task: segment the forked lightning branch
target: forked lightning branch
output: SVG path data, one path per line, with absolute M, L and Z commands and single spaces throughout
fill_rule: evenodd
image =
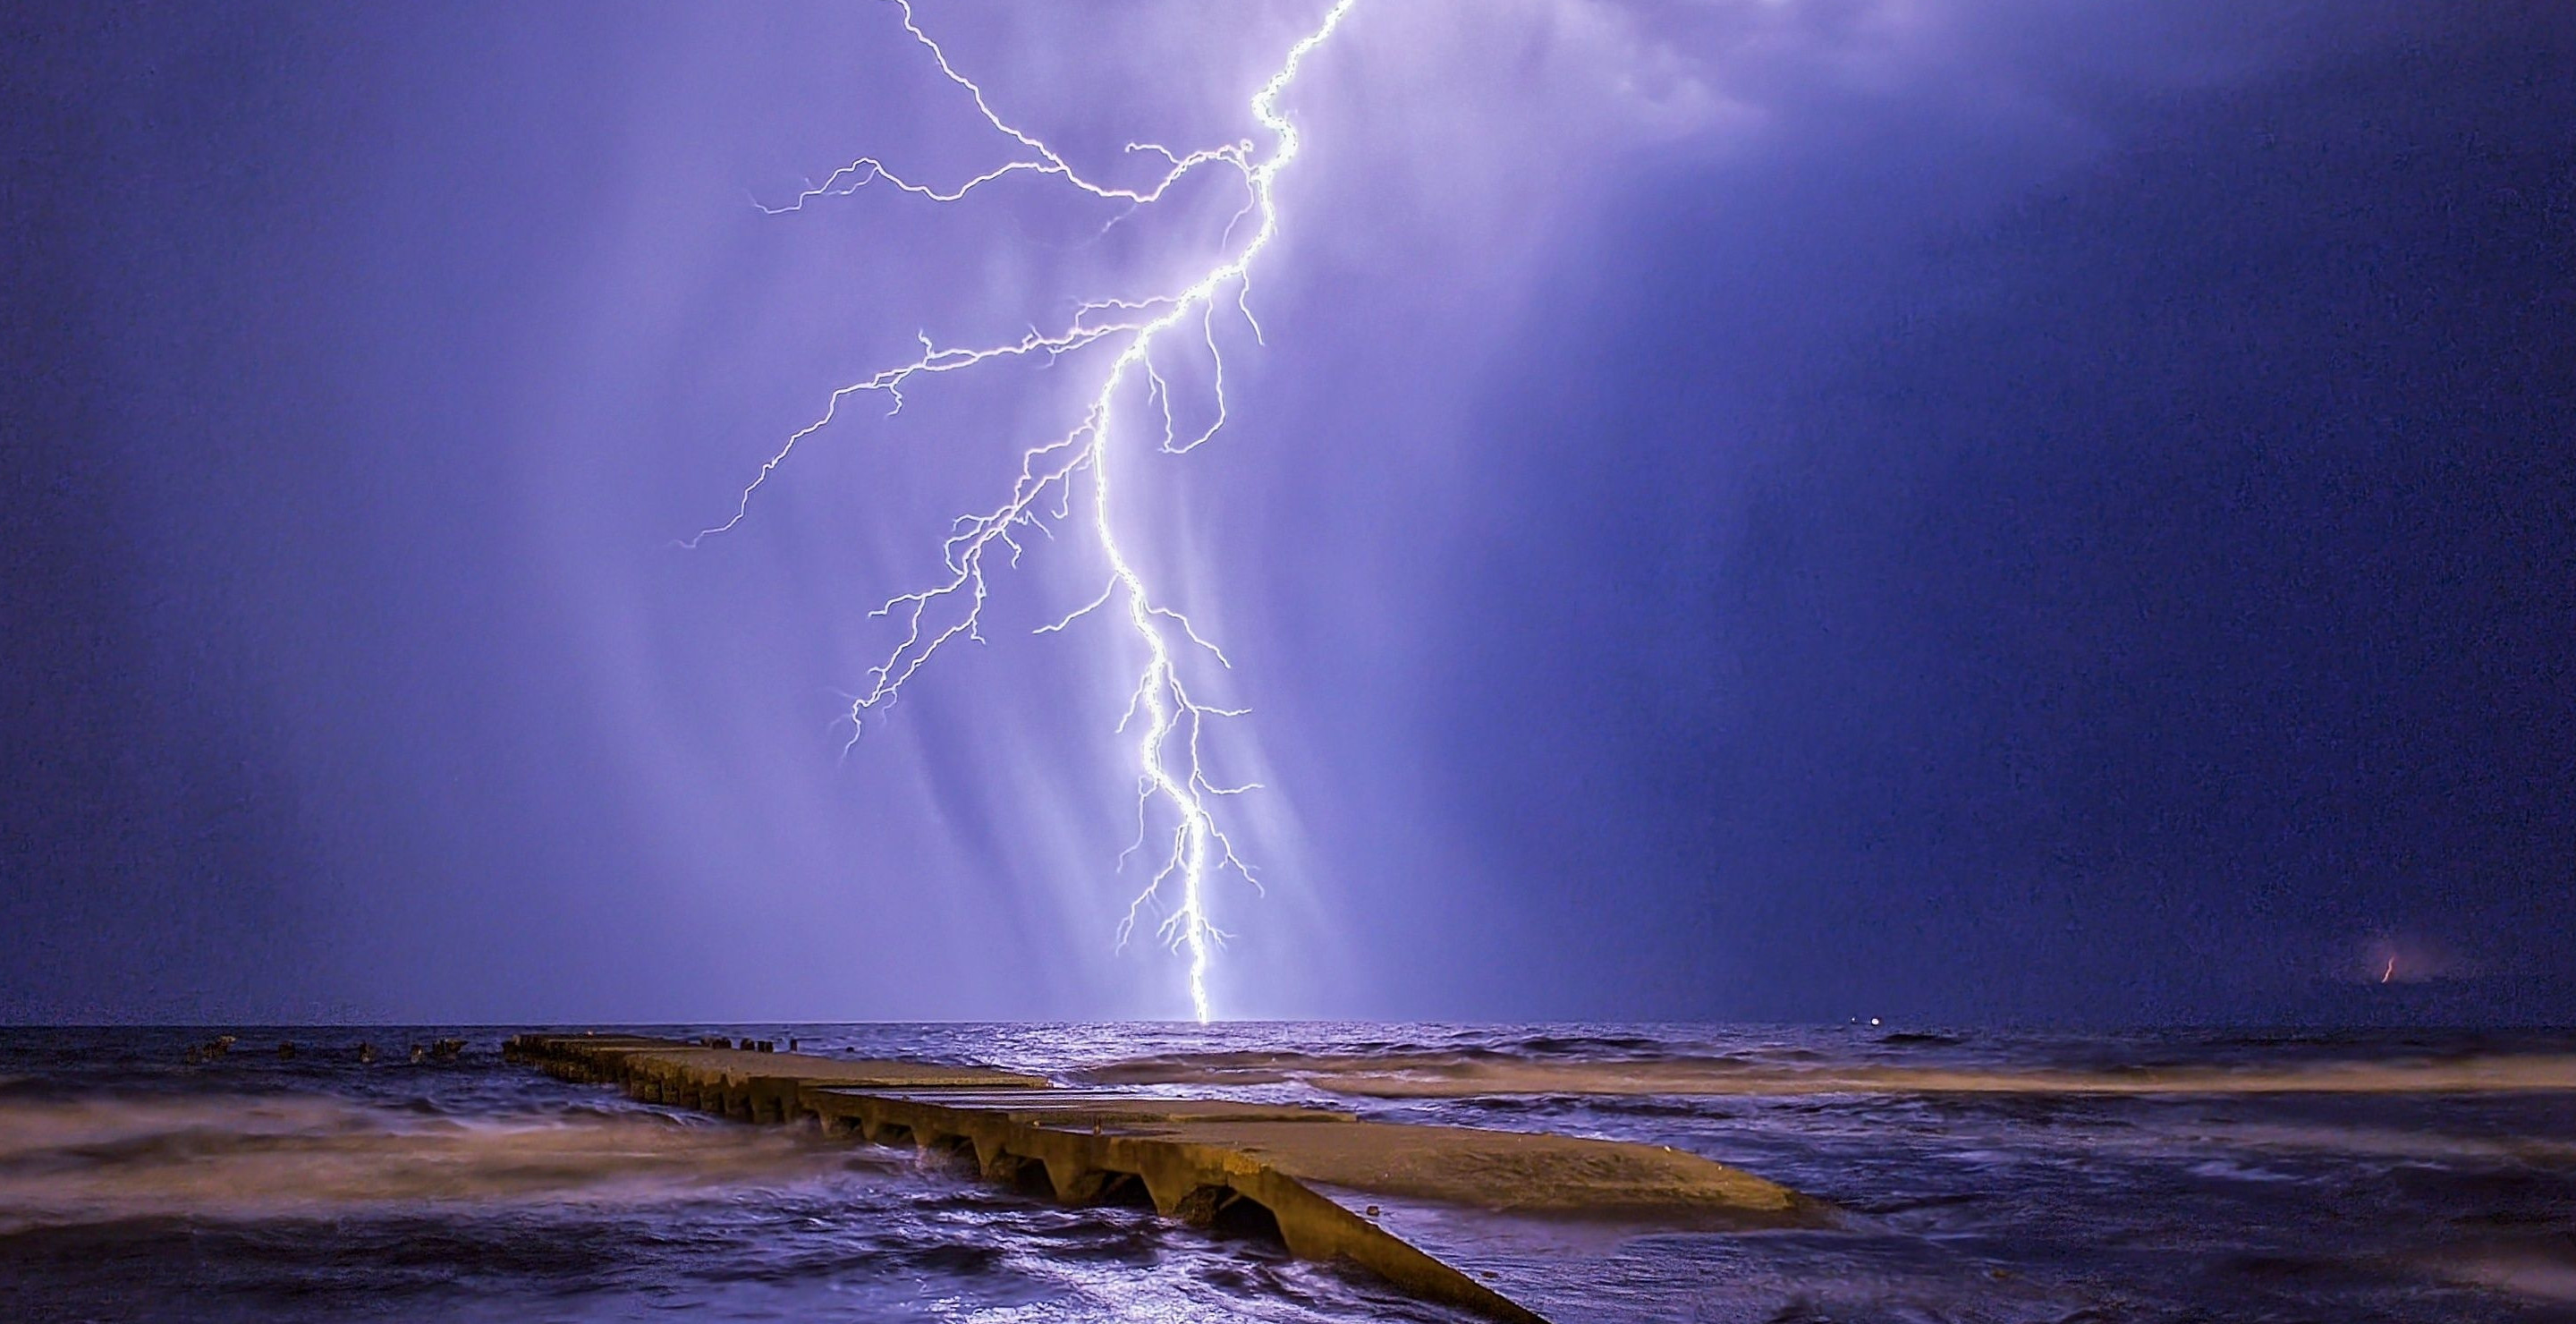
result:
M 786 212 L 877 184 L 937 204 L 962 204 L 979 190 L 1022 175 L 1128 207 L 1152 206 L 1184 179 L 1204 171 L 1230 172 L 1242 190 L 1213 265 L 1179 288 L 1128 292 L 1084 301 L 1050 330 L 1033 330 L 1015 341 L 977 346 L 942 345 L 924 333 L 918 355 L 839 388 L 815 420 L 789 436 L 744 489 L 733 515 L 688 543 L 728 531 L 743 522 L 757 493 L 802 442 L 834 423 L 846 403 L 877 395 L 899 412 L 907 390 L 927 387 L 941 376 L 1014 360 L 1095 364 L 1099 386 L 1062 433 L 1024 449 L 1015 479 L 990 507 L 957 516 L 941 548 L 944 572 L 922 586 L 890 596 L 873 614 L 892 620 L 899 635 L 849 709 L 853 743 L 875 711 L 892 704 L 933 658 L 958 640 L 981 641 L 990 570 L 1016 564 L 1030 535 L 1087 528 L 1108 565 L 1100 594 L 1038 632 L 1062 631 L 1095 614 L 1118 620 L 1144 658 L 1117 729 L 1133 741 L 1138 829 L 1118 868 L 1141 856 L 1154 867 L 1116 929 L 1122 947 L 1146 917 L 1163 943 L 1186 958 L 1192 1009 L 1202 1023 L 1212 1016 L 1206 982 L 1212 953 L 1226 938 L 1209 916 L 1209 884 L 1227 872 L 1258 890 L 1256 871 L 1237 851 L 1218 812 L 1223 800 L 1260 788 L 1211 778 L 1204 742 L 1212 724 L 1247 714 L 1194 697 L 1191 676 L 1231 663 L 1136 565 L 1119 530 L 1134 513 L 1118 504 L 1111 462 L 1119 448 L 1150 444 L 1171 455 L 1185 453 L 1215 437 L 1228 419 L 1220 325 L 1230 323 L 1262 339 L 1251 301 L 1254 266 L 1280 230 L 1274 183 L 1299 155 L 1300 134 L 1278 105 L 1306 59 L 1336 33 L 1357 0 L 1339 0 L 1250 98 L 1250 112 L 1268 138 L 1179 152 L 1158 144 L 1130 143 L 1127 152 L 1153 157 L 1161 168 L 1150 186 L 1131 188 L 1100 182 L 999 112 L 983 87 L 958 70 L 938 42 L 920 27 L 909 0 L 894 0 L 906 30 L 1007 145 L 1002 162 L 953 180 L 931 180 L 872 156 L 855 159 L 772 212 Z M 1196 432 L 1179 426 L 1169 369 L 1194 359 L 1205 364 L 1211 424 Z

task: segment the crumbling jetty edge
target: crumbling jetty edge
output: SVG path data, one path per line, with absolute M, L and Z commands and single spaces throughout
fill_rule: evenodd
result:
M 800 1123 L 870 1143 L 913 1146 L 969 1163 L 986 1179 L 1071 1205 L 1141 1203 L 1200 1228 L 1273 1231 L 1296 1258 L 1357 1264 L 1418 1298 L 1458 1306 L 1510 1324 L 1548 1324 L 1538 1313 L 1378 1225 L 1367 1196 L 1533 1217 L 1615 1217 L 1627 1222 L 1703 1228 L 1813 1225 L 1824 1207 L 1775 1184 L 1700 1157 L 1654 1146 L 1540 1134 L 1363 1121 L 1349 1113 L 1299 1106 L 1155 1097 L 1058 1086 L 1043 1077 L 1001 1070 L 766 1051 L 769 1045 L 602 1034 L 529 1033 L 508 1039 L 503 1054 L 567 1081 L 616 1085 L 641 1101 L 694 1109 L 745 1122 Z

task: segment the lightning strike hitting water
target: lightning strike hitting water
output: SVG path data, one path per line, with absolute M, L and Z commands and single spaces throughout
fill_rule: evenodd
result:
M 770 213 L 786 212 L 878 182 L 935 202 L 952 203 L 1011 175 L 1032 174 L 1131 209 L 1153 204 L 1186 177 L 1207 168 L 1233 171 L 1245 192 L 1219 243 L 1222 251 L 1250 224 L 1240 244 L 1179 290 L 1083 301 L 1057 329 L 982 347 L 941 346 L 924 333 L 919 356 L 834 391 L 820 417 L 789 437 L 744 489 L 733 516 L 688 543 L 731 530 L 746 517 L 752 498 L 803 440 L 835 421 L 842 403 L 862 394 L 883 394 L 898 413 L 908 385 L 1011 358 L 1057 360 L 1095 346 L 1114 351 L 1081 418 L 1064 434 L 1025 450 L 1008 497 L 988 510 L 957 517 L 942 548 L 945 579 L 890 598 L 873 613 L 902 621 L 904 633 L 849 709 L 853 743 L 871 711 L 891 704 L 931 657 L 960 637 L 980 642 L 988 558 L 996 546 L 1016 565 L 1026 532 L 1072 519 L 1076 475 L 1089 475 L 1090 527 L 1109 566 L 1100 596 L 1037 632 L 1052 633 L 1115 603 L 1146 658 L 1116 729 L 1137 726 L 1137 834 L 1118 864 L 1142 848 L 1158 818 L 1169 823 L 1169 849 L 1117 928 L 1123 947 L 1142 913 L 1159 912 L 1161 940 L 1187 957 L 1189 994 L 1198 1021 L 1211 1019 L 1206 982 L 1211 952 L 1226 936 L 1210 921 L 1206 892 L 1211 877 L 1229 869 L 1258 890 L 1259 882 L 1219 823 L 1214 802 L 1259 787 L 1211 780 L 1201 748 L 1208 722 L 1245 713 L 1193 699 L 1182 662 L 1192 648 L 1230 668 L 1226 655 L 1157 594 L 1122 546 L 1111 503 L 1110 460 L 1127 427 L 1117 408 L 1122 390 L 1141 377 L 1145 407 L 1160 412 L 1160 450 L 1184 454 L 1211 439 L 1228 419 L 1216 314 L 1230 305 L 1259 342 L 1262 331 L 1248 304 L 1253 264 L 1278 232 L 1273 182 L 1299 154 L 1299 132 L 1276 104 L 1306 58 L 1333 35 L 1357 0 L 1339 0 L 1250 99 L 1251 113 L 1271 136 L 1270 150 L 1257 158 L 1251 140 L 1179 154 L 1157 144 L 1129 143 L 1127 151 L 1161 157 L 1164 172 L 1149 188 L 1125 188 L 1094 181 L 1041 140 L 1006 121 L 917 22 L 909 0 L 895 0 L 906 30 L 971 99 L 987 124 L 1027 153 L 945 189 L 897 174 L 874 156 L 857 159 Z M 1184 437 L 1157 355 L 1202 353 L 1210 368 L 1214 422 Z M 1197 332 L 1175 348 L 1165 334 L 1194 322 Z

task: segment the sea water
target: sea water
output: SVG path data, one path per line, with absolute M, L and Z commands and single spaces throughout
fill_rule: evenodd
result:
M 565 1026 L 800 1040 L 804 1051 L 1013 1067 L 1092 1087 L 1321 1104 L 1375 1118 L 1560 1132 L 1674 1146 L 1742 1167 L 1831 1203 L 1828 1228 L 1733 1234 L 1458 1218 L 1441 1235 L 1501 1265 L 1563 1324 L 1603 1321 L 2576 1321 L 2576 1034 L 2408 1032 L 2067 1034 L 1904 1027 L 1335 1024 Z M 1297 1262 L 1265 1240 L 1212 1236 L 1135 1209 L 1069 1209 L 991 1187 L 920 1155 L 787 1128 L 730 1123 L 548 1078 L 498 1056 L 509 1027 L 0 1029 L 0 1320 L 773 1320 L 1090 1322 L 1463 1320 L 1351 1269 Z M 236 1038 L 229 1054 L 193 1061 L 190 1050 L 221 1032 Z M 411 1048 L 461 1038 L 453 1059 Z

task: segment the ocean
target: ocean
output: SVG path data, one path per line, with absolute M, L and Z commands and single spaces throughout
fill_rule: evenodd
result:
M 1087 1086 L 1325 1104 L 1371 1117 L 1551 1131 L 1669 1145 L 1744 1168 L 1832 1204 L 1825 1228 L 1726 1234 L 1460 1216 L 1440 1231 L 1558 1323 L 1698 1322 L 2576 1321 L 2576 1033 L 2396 1031 L 2052 1033 L 1872 1026 L 1269 1023 L 0 1029 L 0 1321 L 593 1321 L 655 1319 L 986 1322 L 1467 1321 L 1350 1270 L 1297 1261 L 1261 1238 L 1214 1236 L 1133 1208 L 1070 1209 L 987 1185 L 919 1154 L 649 1105 L 501 1061 L 500 1040 L 523 1027 L 796 1038 L 803 1050 L 1002 1066 Z M 228 1054 L 191 1053 L 219 1033 L 235 1038 Z

